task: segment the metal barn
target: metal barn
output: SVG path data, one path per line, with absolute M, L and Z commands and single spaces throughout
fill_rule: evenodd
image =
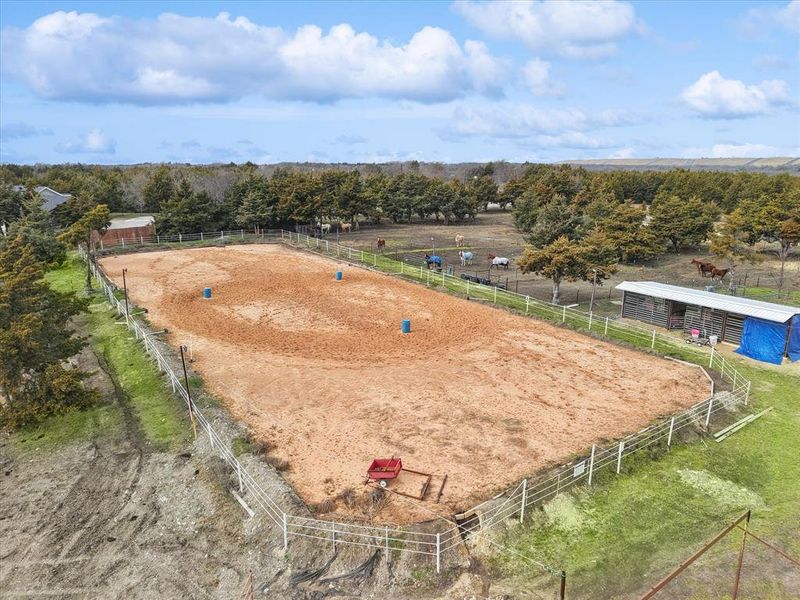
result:
M 772 327 L 772 347 L 774 356 L 778 343 L 774 337 L 781 334 L 784 340 L 779 355 L 789 354 L 790 358 L 800 350 L 792 340 L 796 337 L 800 338 L 800 308 L 671 285 L 655 282 L 625 282 L 615 286 L 623 292 L 622 316 L 649 323 L 666 329 L 687 331 L 699 330 L 704 337 L 716 335 L 718 340 L 741 345 L 746 329 L 757 332 L 760 340 L 762 329 Z

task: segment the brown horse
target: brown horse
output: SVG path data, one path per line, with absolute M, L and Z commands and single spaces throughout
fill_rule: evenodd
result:
M 711 262 L 707 261 L 703 261 L 696 259 L 692 259 L 689 264 L 693 264 L 697 266 L 698 272 L 702 277 L 706 277 L 706 273 L 712 273 L 715 267 Z
M 385 239 L 381 238 L 377 238 L 377 248 L 382 251 L 386 247 L 386 243 Z
M 722 269 L 717 269 L 715 266 L 711 271 L 711 277 L 713 281 L 718 276 L 721 282 L 730 270 L 730 268 Z

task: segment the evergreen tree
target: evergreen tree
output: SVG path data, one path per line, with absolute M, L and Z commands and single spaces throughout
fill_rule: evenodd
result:
M 144 210 L 150 212 L 157 213 L 162 211 L 162 204 L 170 200 L 173 196 L 175 192 L 174 182 L 169 167 L 165 166 L 161 166 L 151 176 L 142 190 L 142 196 L 144 203 Z
M 90 211 L 85 214 L 66 231 L 59 236 L 60 240 L 68 244 L 76 245 L 80 244 L 84 246 L 88 255 L 86 278 L 86 289 L 91 291 L 91 267 L 90 263 L 94 260 L 94 252 L 97 236 L 102 236 L 106 231 L 110 223 L 110 213 L 107 206 L 103 205 L 98 205 Z
M 72 294 L 53 291 L 43 279 L 45 264 L 37 260 L 33 251 L 18 235 L 0 249 L 0 356 L 4 357 L 0 363 L 0 425 L 13 428 L 35 422 L 50 414 L 69 408 L 87 406 L 98 399 L 97 391 L 84 389 L 81 383 L 86 374 L 74 368 L 65 368 L 62 362 L 78 352 L 83 343 L 68 326 L 70 318 L 85 308 L 85 302 L 80 301 Z
M 675 253 L 679 253 L 683 246 L 698 245 L 707 239 L 708 234 L 712 231 L 718 211 L 715 205 L 710 205 L 696 196 L 686 199 L 673 195 L 669 196 L 660 194 L 652 204 L 650 226 L 654 235 L 660 239 L 668 241 L 672 246 Z

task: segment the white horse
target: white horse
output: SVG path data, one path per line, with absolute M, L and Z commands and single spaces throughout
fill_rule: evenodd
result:
M 458 233 L 455 237 L 455 242 L 457 247 L 460 247 L 464 245 L 465 239 L 463 235 L 459 234 Z
M 326 224 L 321 224 L 319 225 L 321 233 L 324 234 L 329 234 L 331 230 L 331 224 L 329 223 L 324 223 Z
M 469 251 L 464 251 L 459 251 L 459 256 L 461 261 L 461 265 L 464 266 L 468 265 L 472 265 L 473 253 Z
M 509 258 L 503 257 L 497 257 L 493 255 L 489 255 L 486 259 L 490 261 L 490 269 L 493 267 L 501 268 L 508 270 L 510 263 Z

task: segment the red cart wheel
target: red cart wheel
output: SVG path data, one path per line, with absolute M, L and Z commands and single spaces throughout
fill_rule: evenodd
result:
M 380 487 L 383 488 L 387 488 L 388 485 L 388 481 L 385 479 L 381 479 L 379 483 Z

